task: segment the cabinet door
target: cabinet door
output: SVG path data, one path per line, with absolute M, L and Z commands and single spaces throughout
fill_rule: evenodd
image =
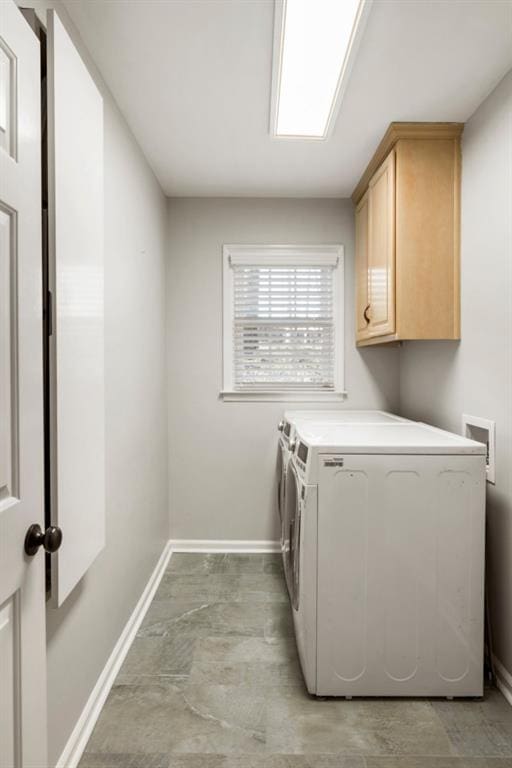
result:
M 379 336 L 395 333 L 395 162 L 395 153 L 393 149 L 370 181 L 369 188 L 369 231 L 368 272 L 370 315 L 368 330 L 368 336 Z
M 369 337 L 368 327 L 369 325 L 368 312 L 370 308 L 369 303 L 368 272 L 369 218 L 369 194 L 367 191 L 356 208 L 355 222 L 356 234 L 356 263 L 355 267 L 356 277 L 356 336 L 357 342 Z
M 103 99 L 56 12 L 51 9 L 48 13 L 48 137 L 52 160 L 49 167 L 49 275 L 54 297 L 54 322 L 51 340 L 51 376 L 52 416 L 51 423 L 52 457 L 52 523 L 62 527 L 65 544 L 52 559 L 52 599 L 59 607 L 86 572 L 105 545 L 104 307 L 103 288 L 104 275 L 103 130 Z

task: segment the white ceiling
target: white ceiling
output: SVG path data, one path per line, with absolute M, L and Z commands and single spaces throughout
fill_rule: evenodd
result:
M 390 121 L 465 121 L 508 70 L 512 67 L 512 0 L 375 0 L 333 133 L 326 141 L 272 139 L 268 132 L 273 34 L 273 0 L 63 0 L 65 5 L 166 193 L 172 196 L 250 196 L 341 197 L 349 196 Z

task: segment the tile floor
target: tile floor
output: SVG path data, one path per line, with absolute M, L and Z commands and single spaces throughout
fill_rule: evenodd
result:
M 295 647 L 291 617 L 278 555 L 209 555 L 175 554 L 115 683 L 81 760 L 80 768 L 512 768 L 512 709 L 497 691 L 489 690 L 484 701 L 368 700 L 316 700 L 308 696 L 303 685 Z

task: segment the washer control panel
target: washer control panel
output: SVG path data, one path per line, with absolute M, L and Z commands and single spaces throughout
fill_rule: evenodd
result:
M 306 471 L 306 467 L 308 455 L 308 446 L 300 440 L 297 443 L 295 451 L 296 465 L 301 469 L 303 473 Z

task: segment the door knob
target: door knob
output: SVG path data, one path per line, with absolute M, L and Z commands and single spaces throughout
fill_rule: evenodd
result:
M 54 553 L 60 548 L 62 541 L 62 530 L 57 526 L 50 526 L 43 532 L 39 524 L 34 524 L 29 527 L 26 535 L 24 545 L 24 550 L 27 555 L 32 556 L 36 554 L 40 546 L 43 546 L 44 550 L 49 553 Z

